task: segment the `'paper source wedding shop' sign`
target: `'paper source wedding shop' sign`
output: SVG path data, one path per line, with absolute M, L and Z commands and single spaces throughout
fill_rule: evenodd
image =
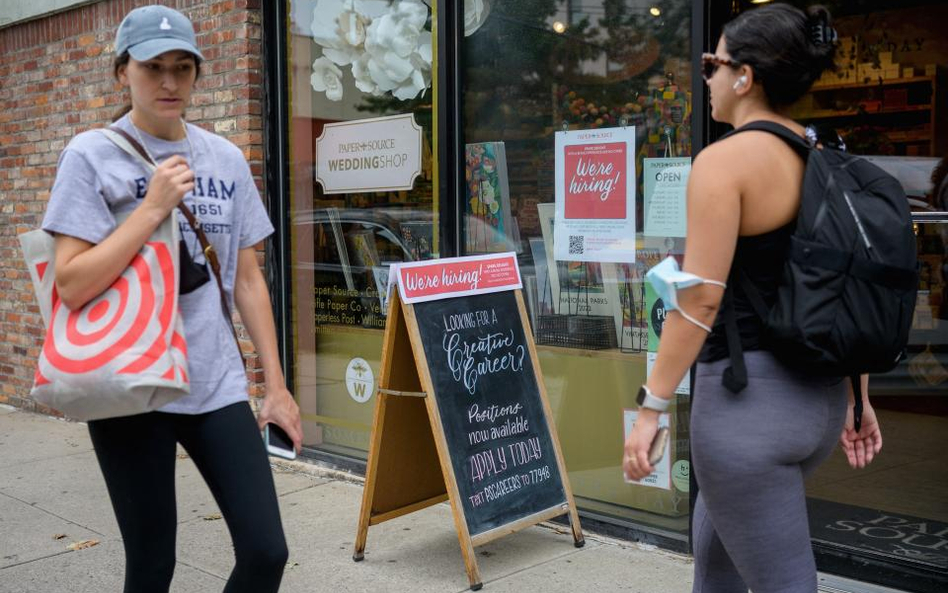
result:
M 413 113 L 394 116 L 326 124 L 321 135 L 316 141 L 316 180 L 322 185 L 324 193 L 331 194 L 354 192 L 412 190 L 414 180 L 421 173 L 422 129 L 415 123 Z

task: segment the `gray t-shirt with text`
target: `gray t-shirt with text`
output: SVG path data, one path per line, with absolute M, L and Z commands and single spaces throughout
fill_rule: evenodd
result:
M 233 306 L 233 292 L 239 250 L 253 246 L 271 234 L 273 229 L 261 200 L 249 167 L 241 151 L 227 140 L 188 123 L 187 128 L 190 144 L 185 140 L 170 142 L 139 132 L 149 152 L 158 163 L 175 154 L 184 155 L 195 174 L 195 189 L 184 196 L 184 202 L 195 214 L 218 254 L 223 282 L 229 303 Z M 60 155 L 57 174 L 42 227 L 45 231 L 72 236 L 97 245 L 115 229 L 115 215 L 133 210 L 146 195 L 150 175 L 143 165 L 117 146 L 103 134 L 95 130 L 77 134 Z M 179 296 L 179 307 L 186 330 L 191 394 L 161 408 L 165 412 L 196 414 L 212 411 L 247 399 L 247 385 L 244 364 L 222 310 L 217 282 L 212 279 L 191 293 Z M 199 264 L 205 261 L 198 239 L 182 216 L 178 218 L 182 236 L 194 260 Z M 125 116 L 114 124 L 135 136 L 129 117 Z

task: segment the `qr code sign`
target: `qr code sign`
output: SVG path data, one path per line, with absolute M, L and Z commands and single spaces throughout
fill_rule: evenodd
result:
M 570 235 L 569 238 L 569 247 L 568 254 L 584 254 L 584 236 L 574 236 Z

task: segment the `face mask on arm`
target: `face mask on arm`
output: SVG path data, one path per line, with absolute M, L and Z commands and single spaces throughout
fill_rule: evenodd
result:
M 711 328 L 680 309 L 677 300 L 677 290 L 704 283 L 713 284 L 726 288 L 726 284 L 715 280 L 704 279 L 696 275 L 679 270 L 677 261 L 674 257 L 670 256 L 647 272 L 646 277 L 659 297 L 663 301 L 666 312 L 677 310 L 687 320 L 710 333 Z

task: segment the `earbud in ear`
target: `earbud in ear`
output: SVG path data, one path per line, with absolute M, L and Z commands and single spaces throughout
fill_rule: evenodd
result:
M 747 84 L 747 76 L 742 74 L 732 87 L 735 90 Z

